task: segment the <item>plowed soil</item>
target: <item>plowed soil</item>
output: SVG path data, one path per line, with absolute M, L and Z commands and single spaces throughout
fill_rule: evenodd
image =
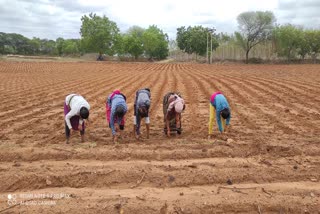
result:
M 210 65 L 188 64 L 119 63 L 57 62 L 0 62 L 0 193 L 0 212 L 11 213 L 214 213 L 320 213 L 320 65 Z M 85 143 L 80 143 L 79 133 L 74 134 L 69 145 L 65 144 L 63 106 L 65 96 L 70 93 L 78 93 L 84 96 L 91 105 L 90 122 L 87 128 Z M 123 139 L 117 144 L 112 143 L 110 130 L 105 119 L 105 99 L 115 89 L 119 89 L 126 95 L 129 109 Z M 182 116 L 182 134 L 167 138 L 163 132 L 162 98 L 168 91 L 180 91 L 186 102 L 186 108 Z M 221 137 L 215 125 L 214 138 L 207 140 L 210 95 L 218 90 L 223 91 L 231 106 L 232 119 L 230 131 Z M 150 140 L 145 138 L 145 127 L 142 121 L 142 139 L 138 141 L 132 136 L 133 103 L 136 90 L 149 86 L 152 95 Z M 55 205 L 42 205 L 41 201 L 52 201 Z M 46 192 L 46 197 L 34 198 Z M 13 197 L 8 204 L 8 193 Z M 51 194 L 62 194 L 53 199 Z M 26 204 L 33 201 L 40 204 Z

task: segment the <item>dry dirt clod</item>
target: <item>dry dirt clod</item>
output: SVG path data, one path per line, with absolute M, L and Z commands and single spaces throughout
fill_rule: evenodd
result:
M 167 206 L 168 208 L 167 203 L 166 203 L 161 207 L 160 212 L 160 214 L 167 214 Z
M 118 203 L 114 205 L 115 208 L 119 210 L 121 207 L 122 206 L 121 203 Z
M 233 183 L 231 179 L 228 179 L 227 182 L 228 185 L 232 185 Z
M 47 176 L 46 181 L 46 183 L 48 186 L 52 184 L 52 183 L 49 176 Z
M 175 181 L 175 177 L 171 175 L 169 175 L 168 178 L 168 180 L 170 183 Z
M 318 180 L 315 178 L 311 178 L 309 179 L 313 182 L 317 182 Z
M 185 194 L 182 192 L 180 192 L 180 196 L 183 196 Z
M 22 165 L 20 163 L 16 162 L 14 162 L 13 166 L 16 167 L 20 167 Z
M 228 138 L 227 141 L 227 143 L 234 143 L 234 140 L 230 138 Z

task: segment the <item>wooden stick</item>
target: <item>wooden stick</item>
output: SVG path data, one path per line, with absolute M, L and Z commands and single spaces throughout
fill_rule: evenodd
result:
M 147 199 L 137 196 L 135 197 L 140 200 L 145 201 Z
M 21 204 L 19 203 L 20 204 L 16 204 L 8 207 L 2 210 L 0 210 L 0 214 L 1 213 L 15 207 Z
M 134 185 L 132 186 L 130 187 L 133 188 L 134 188 L 140 185 L 144 178 L 146 174 L 145 172 L 139 181 L 136 182 L 138 183 Z
M 268 192 L 263 188 L 262 187 L 262 191 L 267 194 L 271 197 L 272 197 L 272 194 Z
M 259 205 L 257 205 L 259 214 L 262 214 L 261 210 Z
M 229 189 L 234 191 L 235 190 L 243 190 L 252 189 L 256 189 L 259 187 L 231 187 L 219 186 L 217 191 L 218 195 L 220 193 L 220 189 Z
M 103 175 L 107 175 L 117 170 L 112 170 L 108 172 Z
M 15 204 L 4 209 L 0 210 L 0 214 L 1 213 L 15 207 L 21 205 L 21 201 L 20 203 Z M 30 199 L 28 200 L 23 201 L 26 202 L 34 200 L 35 199 Z

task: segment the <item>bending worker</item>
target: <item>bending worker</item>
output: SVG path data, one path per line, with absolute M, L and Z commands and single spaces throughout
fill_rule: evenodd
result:
M 210 101 L 210 108 L 209 127 L 209 137 L 211 136 L 213 129 L 213 122 L 215 118 L 220 132 L 221 133 L 222 133 L 226 130 L 226 126 L 230 125 L 230 121 L 231 117 L 230 107 L 228 102 L 224 95 L 220 92 L 219 91 L 212 94 Z

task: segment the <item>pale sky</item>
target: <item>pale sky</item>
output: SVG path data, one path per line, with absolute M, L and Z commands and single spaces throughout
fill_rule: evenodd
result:
M 29 38 L 36 37 L 54 39 L 59 37 L 68 38 L 80 38 L 81 16 L 87 15 L 91 12 L 101 15 L 105 15 L 111 20 L 116 22 L 122 33 L 130 27 L 136 25 L 147 29 L 149 25 L 156 25 L 166 33 L 168 34 L 170 39 L 175 39 L 176 35 L 176 28 L 183 26 L 190 26 L 201 25 L 205 27 L 215 27 L 218 33 L 223 32 L 232 33 L 237 30 L 237 22 L 236 18 L 241 12 L 262 10 L 263 11 L 269 10 L 275 13 L 278 24 L 282 24 L 289 23 L 297 25 L 301 25 L 307 28 L 320 28 L 320 0 L 189 0 L 99 0 L 0 0 L 0 32 L 11 33 L 19 33 Z

